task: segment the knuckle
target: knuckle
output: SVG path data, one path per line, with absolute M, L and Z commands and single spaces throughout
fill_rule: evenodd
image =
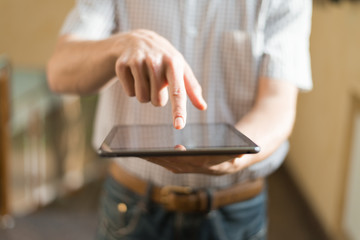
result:
M 144 62 L 146 58 L 144 53 L 140 50 L 136 50 L 131 54 L 131 58 L 130 56 L 127 62 L 128 65 L 135 66 L 141 66 Z
M 143 64 L 143 59 L 140 57 L 134 57 L 134 58 L 130 60 L 129 65 L 133 66 L 137 68 L 141 67 Z
M 123 59 L 118 59 L 116 62 L 115 67 L 117 70 L 123 68 L 125 65 L 125 63 Z
M 183 59 L 181 55 L 179 54 L 175 54 L 173 58 L 172 59 L 172 65 L 175 67 L 182 67 L 183 65 Z
M 174 68 L 178 68 L 183 66 L 184 65 L 183 62 L 184 62 L 183 58 L 181 54 L 177 52 L 173 52 L 175 53 L 168 54 L 166 57 L 166 61 L 168 65 Z
M 122 74 L 126 69 L 128 65 L 127 66 L 127 62 L 125 58 L 120 58 L 116 61 L 115 68 L 117 74 Z
M 180 107 L 176 107 L 174 111 L 173 110 L 173 115 L 175 118 L 180 117 L 184 119 L 185 119 L 186 116 L 185 111 L 184 109 Z
M 185 95 L 185 90 L 183 88 L 177 87 L 173 89 L 172 88 L 171 95 L 174 97 L 181 97 Z
M 147 56 L 145 62 L 146 60 L 147 65 L 150 70 L 151 71 L 155 73 L 157 73 L 161 65 L 161 59 L 160 61 L 161 57 L 159 56 Z

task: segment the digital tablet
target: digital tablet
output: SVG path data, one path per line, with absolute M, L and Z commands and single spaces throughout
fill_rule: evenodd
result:
M 100 156 L 107 157 L 118 157 L 133 156 L 137 157 L 166 156 L 214 155 L 232 155 L 257 153 L 261 149 L 251 140 L 232 126 L 228 124 L 221 123 L 207 124 L 197 124 L 189 123 L 181 130 L 177 130 L 171 125 L 121 125 L 113 127 L 100 147 L 98 152 Z

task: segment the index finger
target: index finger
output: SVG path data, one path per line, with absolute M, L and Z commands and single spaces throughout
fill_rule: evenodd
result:
M 176 129 L 181 129 L 185 127 L 186 121 L 186 103 L 187 99 L 185 86 L 184 81 L 184 65 L 183 61 L 181 61 L 180 57 L 175 57 L 173 58 L 168 58 L 163 60 L 167 61 L 166 76 L 168 82 L 168 86 L 170 98 L 170 101 L 172 106 L 173 124 Z

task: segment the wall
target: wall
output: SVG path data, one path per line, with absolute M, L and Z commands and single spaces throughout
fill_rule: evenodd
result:
M 49 0 L 0 0 L 0 54 L 5 53 L 10 57 L 13 64 L 23 66 L 40 68 L 44 67 L 47 60 L 51 54 L 61 25 L 67 13 L 74 4 L 74 0 L 63 0 L 59 1 Z
M 337 238 L 341 235 L 341 226 L 344 197 L 346 190 L 346 176 L 348 171 L 349 129 L 351 122 L 351 112 L 353 96 L 360 81 L 360 4 L 342 3 L 344 4 L 329 4 L 324 6 L 314 5 L 311 42 L 312 66 L 313 70 L 314 90 L 310 93 L 301 95 L 299 99 L 297 122 L 291 140 L 292 147 L 287 164 L 310 203 L 329 233 Z
M 344 217 L 344 229 L 346 229 L 347 234 L 353 238 L 351 239 L 360 239 L 360 230 L 359 226 L 360 220 L 360 190 L 359 186 L 360 180 L 360 143 L 360 106 L 356 106 L 359 108 L 355 111 L 354 120 L 354 128 L 352 141 L 351 147 L 350 164 L 348 182 L 348 190 L 346 196 L 345 202 Z

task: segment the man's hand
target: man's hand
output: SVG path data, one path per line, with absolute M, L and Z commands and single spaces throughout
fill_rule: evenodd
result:
M 185 126 L 186 120 L 186 93 L 196 108 L 203 110 L 207 107 L 206 103 L 202 96 L 202 90 L 190 67 L 183 57 L 166 39 L 151 31 L 145 30 L 138 30 L 115 35 L 114 39 L 119 38 L 115 41 L 114 50 L 115 53 L 120 53 L 115 65 L 116 74 L 128 96 L 136 96 L 139 102 L 150 102 L 155 106 L 163 106 L 167 103 L 170 93 L 170 99 L 172 106 L 173 125 L 177 129 L 181 129 Z
M 49 86 L 54 92 L 72 94 L 84 94 L 95 93 L 105 86 L 117 75 L 126 93 L 130 96 L 135 96 L 141 102 L 150 102 L 155 106 L 163 106 L 167 103 L 170 93 L 170 99 L 172 106 L 173 123 L 175 128 L 180 129 L 185 126 L 186 118 L 186 100 L 188 95 L 194 106 L 203 111 L 207 106 L 202 96 L 202 90 L 190 67 L 181 54 L 166 39 L 151 31 L 145 30 L 137 30 L 129 32 L 120 33 L 106 39 L 96 41 L 84 40 L 74 35 L 65 35 L 59 38 L 55 51 L 48 64 L 48 76 Z

